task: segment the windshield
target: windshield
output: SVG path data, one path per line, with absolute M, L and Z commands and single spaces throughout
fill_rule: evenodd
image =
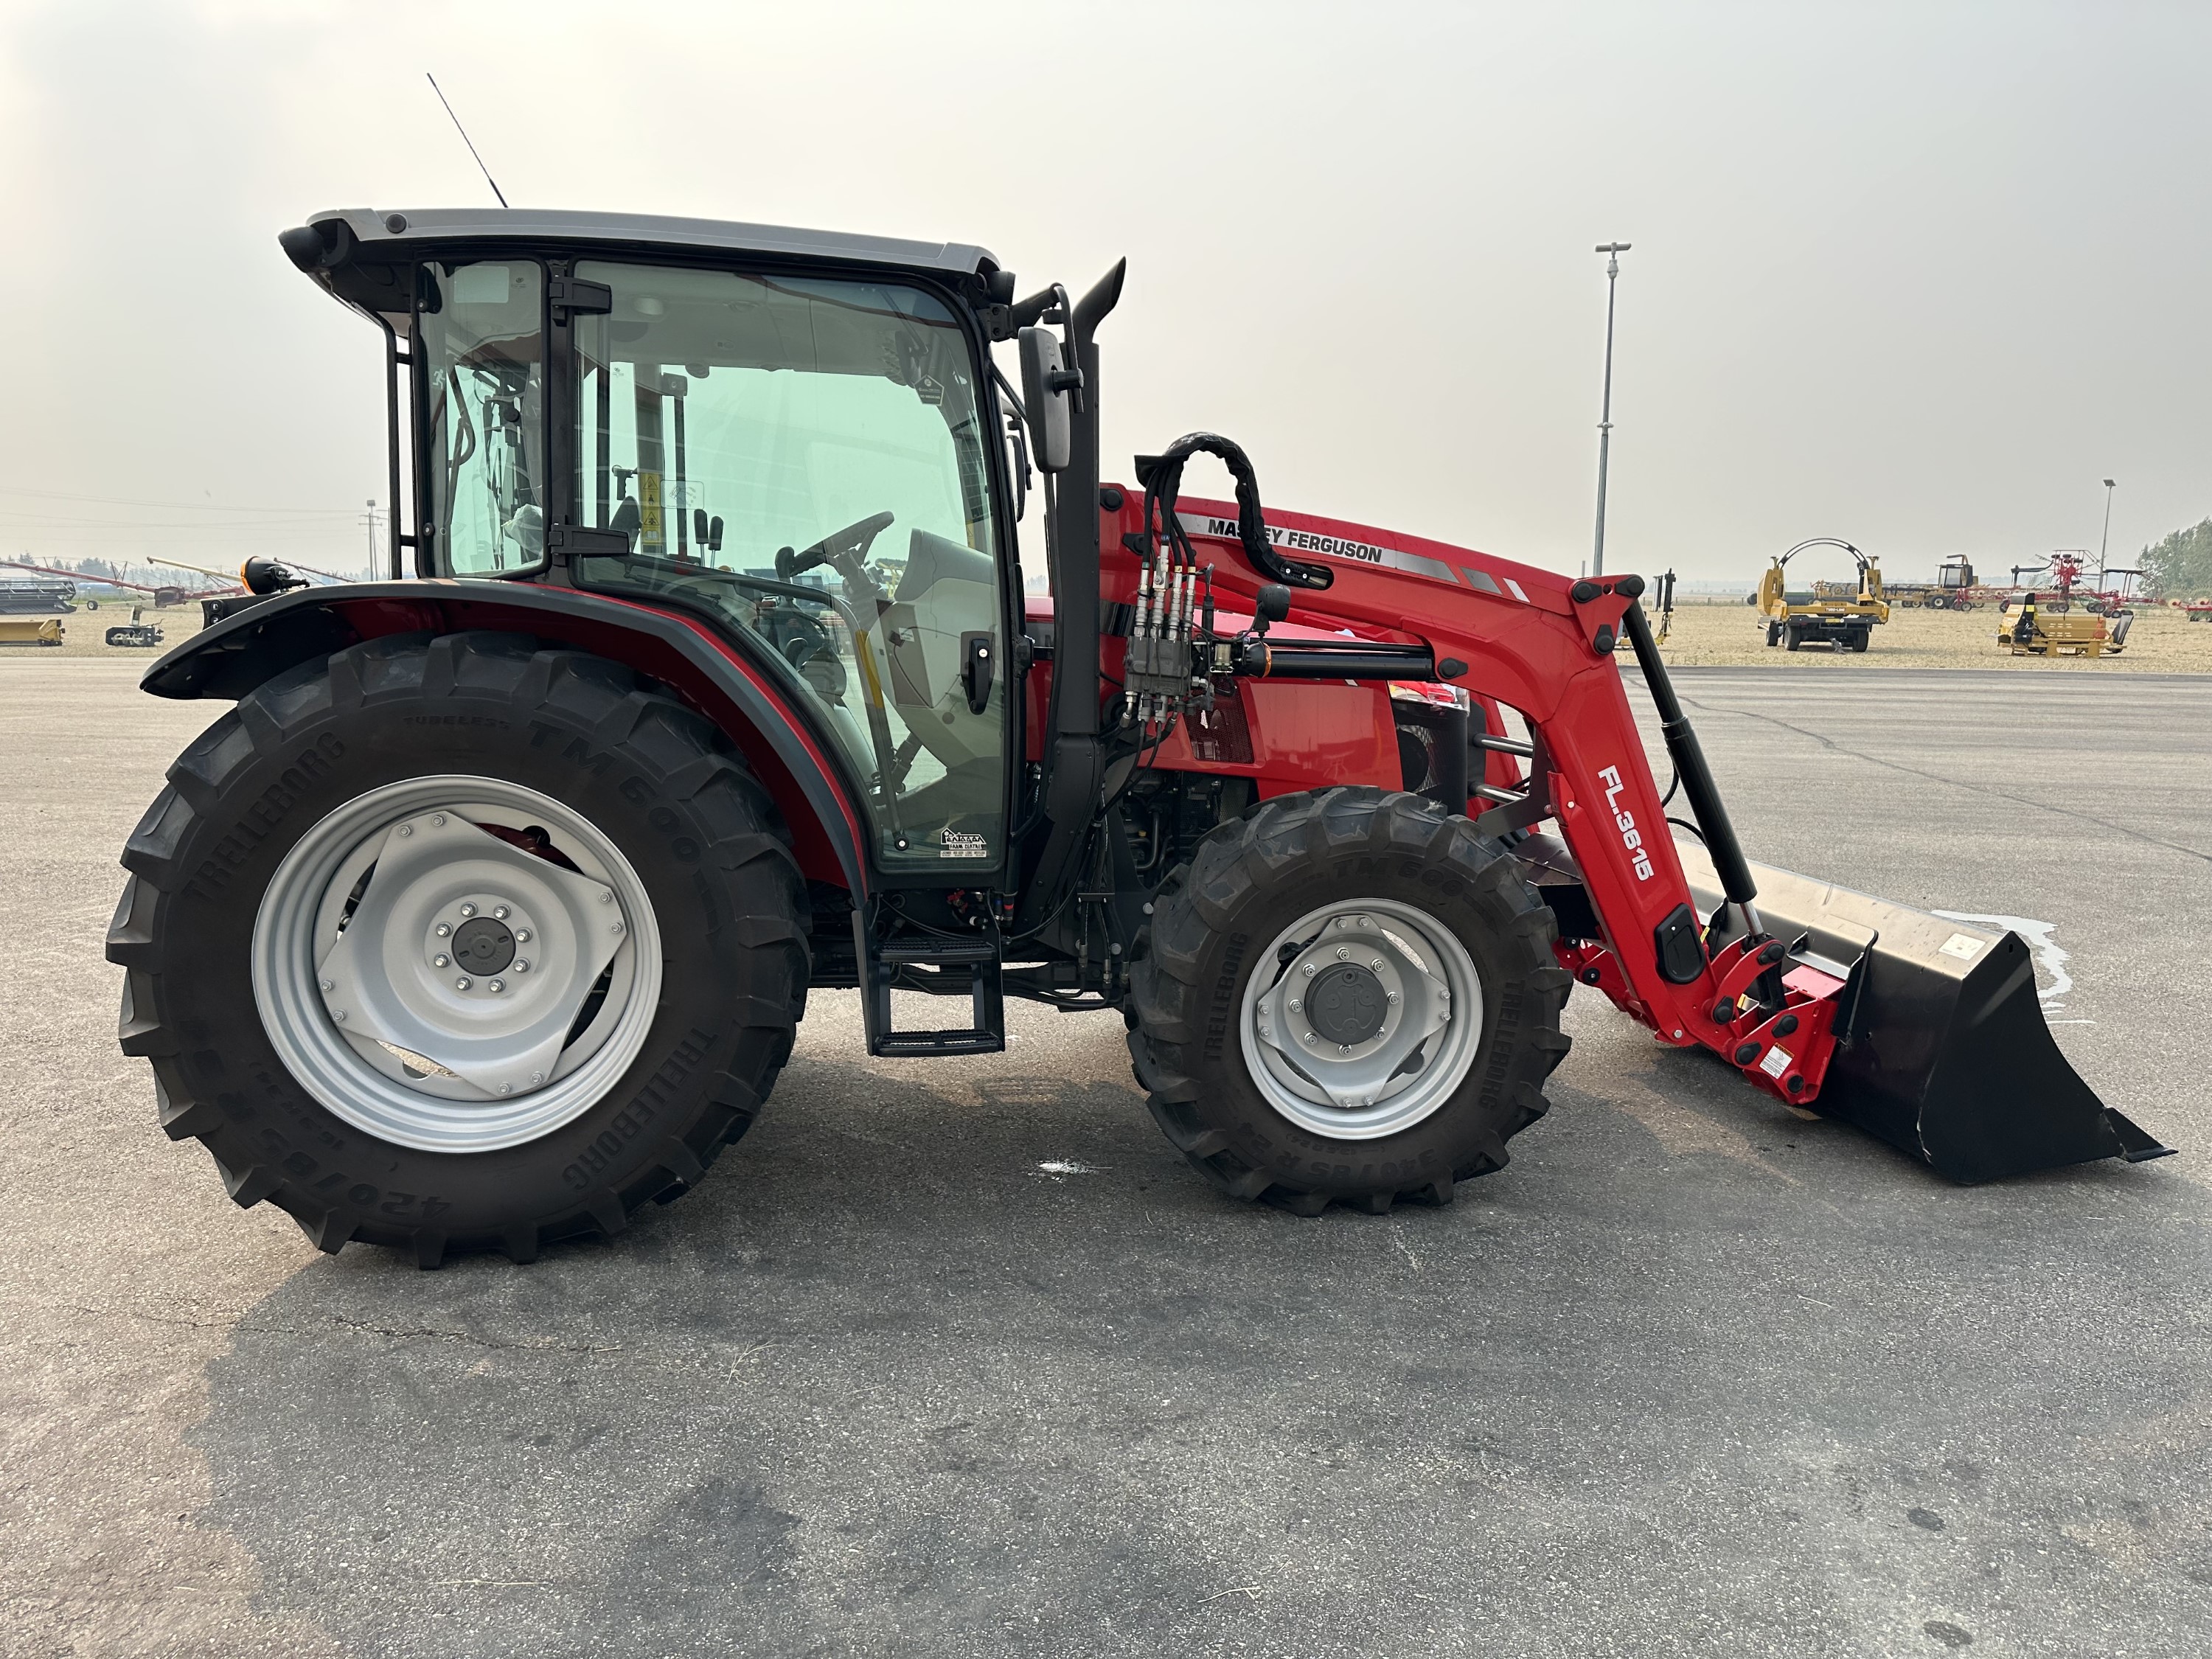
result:
M 431 507 L 428 532 L 438 571 L 453 576 L 488 575 L 536 564 L 544 546 L 542 271 L 534 262 L 511 260 L 495 263 L 430 263 L 422 268 L 418 324 L 427 390 L 424 469 Z
M 882 861 L 890 866 L 996 860 L 1003 848 L 1006 705 L 1000 651 L 1000 599 L 981 420 L 973 350 L 951 309 L 927 291 L 903 284 L 799 279 L 586 261 L 576 275 L 612 290 L 611 313 L 577 318 L 577 519 L 628 537 L 629 554 L 581 560 L 580 581 L 699 607 L 756 638 L 865 785 Z

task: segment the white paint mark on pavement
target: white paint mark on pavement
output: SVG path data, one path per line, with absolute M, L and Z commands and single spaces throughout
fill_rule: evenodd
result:
M 1074 1159 L 1056 1159 L 1042 1162 L 1036 1166 L 1039 1171 L 1056 1178 L 1069 1175 L 1086 1175 L 1102 1172 L 1111 1167 L 1091 1165 Z
M 2017 916 L 1937 911 L 1932 913 L 1946 919 L 1972 923 L 2018 933 L 2032 951 L 2040 981 L 2047 975 L 2047 989 L 2039 983 L 2038 994 L 2046 1013 L 2064 1009 L 2063 999 L 2072 991 L 2072 981 L 2065 968 L 2069 954 L 2055 943 L 2056 923 Z M 2095 1023 L 2088 1020 L 2070 1020 L 2058 1023 Z

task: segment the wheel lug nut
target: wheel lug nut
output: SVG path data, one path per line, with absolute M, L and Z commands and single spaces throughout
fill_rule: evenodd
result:
M 403 823 L 398 828 L 398 834 L 403 838 L 410 837 L 414 832 L 413 825 L 407 823 Z
M 617 935 L 624 932 L 624 924 L 618 921 L 611 924 L 611 931 Z
M 441 953 L 433 957 L 433 967 L 441 969 L 449 965 L 450 959 L 447 955 Z
M 1371 960 L 1370 968 L 1374 970 L 1379 972 L 1384 968 L 1384 962 L 1380 957 Z
M 441 922 L 434 930 L 436 936 L 442 938 L 450 935 L 453 930 L 450 924 Z
M 1386 993 L 1387 1001 L 1391 1004 L 1397 1004 L 1401 999 L 1399 994 L 1395 992 Z
M 1315 1033 L 1309 1031 L 1304 1033 L 1303 1040 L 1308 1044 L 1311 1045 L 1318 1042 Z
M 531 964 L 527 959 L 517 958 L 513 964 L 513 971 L 518 974 L 527 973 L 530 969 Z
M 541 1085 L 544 1080 L 544 1073 L 540 1072 L 532 1073 L 531 1082 L 533 1085 Z
M 441 813 L 432 815 L 431 823 L 434 827 L 442 828 L 447 823 L 447 815 Z
M 1340 1044 L 1337 1050 L 1340 1055 L 1348 1055 L 1351 1051 L 1349 1045 Z
M 460 915 L 465 918 L 474 916 L 477 913 L 477 907 L 471 902 L 464 902 L 459 908 Z
M 502 921 L 506 920 L 510 913 L 509 908 L 503 905 L 495 906 L 492 914 L 494 919 Z
M 513 1085 L 509 1083 L 502 1082 L 498 1085 L 498 1092 L 501 1095 L 506 1095 L 511 1092 Z
M 520 928 L 515 931 L 515 938 L 518 943 L 528 943 L 532 937 L 531 930 L 526 928 Z
M 342 1023 L 345 1022 L 347 1018 L 347 1012 L 341 1010 L 332 1010 L 332 1018 L 336 1022 Z
M 1317 965 L 1309 962 L 1304 968 L 1304 971 L 1306 975 L 1311 976 L 1318 971 Z
M 465 992 L 471 988 L 473 981 L 467 976 L 458 977 L 455 982 L 456 988 Z
M 1300 1012 L 1302 1005 L 1300 1000 L 1293 999 L 1287 1003 L 1288 1011 L 1294 1012 Z
M 610 903 L 613 902 L 613 896 L 611 890 L 603 890 L 599 896 L 599 901 L 603 903 Z
M 505 983 L 502 980 L 495 978 L 489 981 L 489 988 L 495 993 L 503 993 L 506 988 Z
M 335 989 L 334 982 L 326 979 L 319 981 L 320 989 L 326 994 Z
M 1345 947 L 1340 946 L 1335 949 L 1334 956 L 1340 960 L 1347 958 L 1349 954 L 1348 950 Z

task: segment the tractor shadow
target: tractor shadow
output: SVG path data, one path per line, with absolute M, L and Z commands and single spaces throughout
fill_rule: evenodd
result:
M 242 1319 L 196 1437 L 216 1479 L 208 1515 L 257 1553 L 267 1604 L 310 1614 L 360 1654 L 1085 1653 L 1151 1650 L 1557 1652 L 1563 1627 L 1592 1650 L 1635 1650 L 1638 1631 L 1721 1617 L 1712 1652 L 1923 1641 L 1923 1619 L 1995 1630 L 2025 1607 L 2094 1646 L 2205 1594 L 2183 1562 L 2212 1443 L 2200 1286 L 2212 1259 L 2203 1194 L 2156 1170 L 2092 1170 L 1963 1193 L 1846 1131 L 1766 1119 L 1709 1069 L 1582 1048 L 1553 1085 L 1557 1110 L 1452 1207 L 1303 1219 L 1219 1198 L 1160 1139 L 1118 1059 L 1120 1035 L 1068 1021 L 1064 1040 L 945 1076 L 800 1054 L 758 1127 L 696 1192 L 604 1247 L 564 1249 L 527 1268 L 472 1259 L 428 1275 L 362 1249 L 311 1262 Z M 2112 1524 L 2133 1550 L 2048 1552 L 2055 1529 Z M 1935 1555 L 1915 1510 L 1975 1532 L 1978 1549 Z M 1911 1579 L 1911 1618 L 1863 1586 Z M 2154 1451 L 2129 1425 L 2166 1424 Z

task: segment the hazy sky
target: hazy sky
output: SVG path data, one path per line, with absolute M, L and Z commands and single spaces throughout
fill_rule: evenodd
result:
M 1305 5 L 559 4 L 118 3 L 0 4 L 0 287 L 16 341 L 0 410 L 0 549 L 228 561 L 249 550 L 358 563 L 362 501 L 384 495 L 378 337 L 291 270 L 273 238 L 319 207 L 410 208 L 489 200 L 422 76 L 435 71 L 514 203 L 698 215 L 983 243 L 1032 287 L 1057 277 L 1079 289 L 1127 253 L 1127 298 L 1103 333 L 1109 477 L 1188 428 L 1213 427 L 1247 446 L 1270 502 L 1419 532 L 1571 571 L 1589 554 L 1605 291 L 1596 241 L 1623 239 L 1608 566 L 1745 580 L 1793 539 L 1845 536 L 1907 578 L 1961 550 L 1987 571 L 2098 538 L 2105 476 L 2116 477 L 2115 554 L 2212 513 L 2207 4 Z

